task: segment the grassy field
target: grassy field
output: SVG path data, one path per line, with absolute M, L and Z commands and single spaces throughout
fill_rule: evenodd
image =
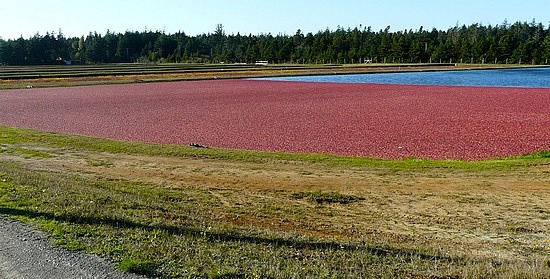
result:
M 124 142 L 18 129 L 0 126 L 0 213 L 31 223 L 51 234 L 53 242 L 66 248 L 94 253 L 113 259 L 122 270 L 154 276 L 173 278 L 550 278 L 550 152 L 519 157 L 475 162 L 408 160 L 395 161 L 313 154 L 289 154 Z

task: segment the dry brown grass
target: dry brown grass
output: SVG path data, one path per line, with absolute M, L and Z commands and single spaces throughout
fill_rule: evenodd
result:
M 422 246 L 439 247 L 454 256 L 477 258 L 497 258 L 503 261 L 529 260 L 535 255 L 543 256 L 550 254 L 550 168 L 547 164 L 506 169 L 475 170 L 456 168 L 436 168 L 424 170 L 396 170 L 366 167 L 335 167 L 322 164 L 296 161 L 256 163 L 195 158 L 99 153 L 79 153 L 66 152 L 53 158 L 25 158 L 24 163 L 40 169 L 67 171 L 91 177 L 145 181 L 169 189 L 202 189 L 218 201 L 213 208 L 229 224 L 305 234 L 326 239 L 355 241 L 366 240 L 406 247 Z M 316 191 L 341 193 L 365 198 L 351 204 L 328 203 L 322 204 L 293 197 L 291 193 Z

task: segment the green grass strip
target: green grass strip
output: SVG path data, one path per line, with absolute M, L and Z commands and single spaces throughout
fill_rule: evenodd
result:
M 550 151 L 542 151 L 534 154 L 476 161 L 448 160 L 434 160 L 410 158 L 399 160 L 392 160 L 362 157 L 344 156 L 325 154 L 270 152 L 214 148 L 196 148 L 180 145 L 132 142 L 48 132 L 26 129 L 21 129 L 4 126 L 0 126 L 0 144 L 29 144 L 44 145 L 61 148 L 113 153 L 140 154 L 158 156 L 171 156 L 248 162 L 295 161 L 323 164 L 334 167 L 362 167 L 385 168 L 396 170 L 415 170 L 439 168 L 453 168 L 478 170 L 493 169 L 506 169 L 529 166 L 540 164 L 548 164 L 550 160 Z

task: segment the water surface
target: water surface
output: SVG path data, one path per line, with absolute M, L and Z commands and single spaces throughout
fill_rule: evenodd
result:
M 478 86 L 497 87 L 518 87 L 541 88 L 550 88 L 550 68 L 545 67 L 539 68 L 504 69 L 492 70 L 466 70 L 454 71 L 420 72 L 385 73 L 365 74 L 329 75 L 286 77 L 264 78 L 268 80 L 295 81 L 320 82 L 355 83 L 401 84 L 428 85 Z

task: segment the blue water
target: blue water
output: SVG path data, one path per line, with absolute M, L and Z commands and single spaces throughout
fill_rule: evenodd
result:
M 300 76 L 296 77 L 286 77 L 264 78 L 268 80 L 293 81 L 322 82 L 359 83 L 400 84 L 429 85 L 445 85 L 468 86 L 524 87 L 537 88 L 550 88 L 550 68 L 524 68 L 520 69 L 480 70 L 446 71 L 432 72 L 414 72 L 392 73 L 361 74 L 339 75 Z

